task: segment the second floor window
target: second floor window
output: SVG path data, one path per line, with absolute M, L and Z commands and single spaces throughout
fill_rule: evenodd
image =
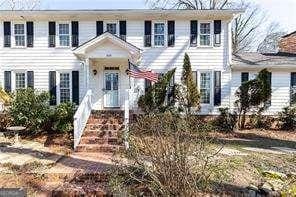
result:
M 15 86 L 16 90 L 22 89 L 26 88 L 26 77 L 25 73 L 16 73 L 15 76 Z
M 116 28 L 116 23 L 108 23 L 106 27 L 107 31 L 108 32 L 114 35 L 118 34 L 117 33 Z
M 211 30 L 210 23 L 201 23 L 200 26 L 200 45 L 203 46 L 210 46 L 211 44 Z
M 164 46 L 165 40 L 165 27 L 164 23 L 155 23 L 154 26 L 154 45 L 157 46 Z
M 60 102 L 62 103 L 71 101 L 70 100 L 70 74 L 68 73 L 60 73 Z
M 59 45 L 62 46 L 70 46 L 70 37 L 69 24 L 59 24 Z
M 14 27 L 15 42 L 15 46 L 25 46 L 25 25 L 23 24 L 15 24 Z

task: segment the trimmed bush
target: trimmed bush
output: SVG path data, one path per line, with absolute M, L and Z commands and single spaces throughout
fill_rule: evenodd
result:
M 213 124 L 215 128 L 215 130 L 225 132 L 232 132 L 234 130 L 237 120 L 237 114 L 234 113 L 234 114 L 229 111 L 229 108 L 219 108 L 220 114 L 213 122 Z
M 63 103 L 57 106 L 52 116 L 53 125 L 52 126 L 52 130 L 64 133 L 69 133 L 73 131 L 73 119 L 75 112 L 76 108 L 74 103 L 68 102 L 67 103 Z
M 48 93 L 44 92 L 37 92 L 29 87 L 28 89 L 18 90 L 13 98 L 9 112 L 13 120 L 13 124 L 27 127 L 27 129 L 36 134 L 41 131 L 44 124 L 49 118 L 50 114 L 49 99 Z
M 282 112 L 279 113 L 280 128 L 283 130 L 296 130 L 296 107 L 285 107 Z

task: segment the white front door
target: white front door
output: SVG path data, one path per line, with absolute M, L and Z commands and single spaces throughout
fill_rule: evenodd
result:
M 115 71 L 109 71 L 104 73 L 104 107 L 110 108 L 115 107 L 119 107 L 119 73 Z

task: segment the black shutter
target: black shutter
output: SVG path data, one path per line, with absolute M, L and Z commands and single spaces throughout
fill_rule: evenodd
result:
M 34 23 L 32 22 L 28 22 L 26 23 L 27 29 L 27 47 L 33 47 L 34 39 Z
M 168 45 L 169 47 L 173 47 L 175 44 L 175 21 L 168 21 Z
M 4 71 L 4 88 L 6 92 L 11 92 L 11 71 Z
M 146 79 L 145 80 L 145 93 L 147 93 L 147 92 L 152 85 L 151 81 Z
M 56 89 L 57 91 L 56 86 L 56 72 L 54 71 L 50 71 L 49 74 L 49 85 L 50 101 L 50 105 L 56 105 L 57 103 L 57 99 L 56 101 L 57 96 Z
M 249 81 L 249 73 L 247 72 L 242 72 L 241 75 L 241 83 L 243 83 Z
M 79 71 L 72 71 L 72 99 L 73 103 L 76 103 L 74 104 L 79 105 Z
M 27 71 L 27 87 L 30 88 L 34 89 L 34 72 L 32 71 Z
M 272 87 L 271 88 L 272 84 L 272 72 L 268 72 L 267 80 L 269 85 L 270 85 L 271 89 Z M 271 105 L 271 98 L 264 104 L 268 107 L 272 106 Z
M 216 45 L 220 45 L 221 43 L 221 20 L 215 20 L 214 23 L 214 44 Z
M 145 21 L 144 34 L 144 47 L 151 47 L 151 42 L 152 26 L 152 22 L 150 21 Z
M 125 41 L 126 41 L 127 30 L 126 27 L 126 21 L 120 21 L 119 23 L 120 29 L 120 33 L 119 31 L 120 35 L 120 38 Z
M 291 78 L 290 93 L 290 104 L 292 105 L 296 104 L 296 72 L 292 72 L 291 74 Z
M 96 35 L 99 36 L 102 34 L 103 34 L 103 21 L 96 21 Z
M 221 34 L 221 20 L 215 20 L 214 23 L 214 34 Z
M 55 47 L 56 43 L 55 44 L 56 29 L 56 23 L 54 22 L 49 22 L 49 47 Z
M 73 21 L 71 22 L 72 30 L 72 47 L 78 47 L 79 43 L 79 22 L 77 21 Z
M 198 22 L 197 20 L 193 20 L 191 21 L 190 22 L 190 46 L 194 47 L 197 46 L 197 38 L 198 26 Z
M 221 105 L 221 71 L 215 71 L 214 74 L 214 105 L 217 106 Z
M 11 22 L 6 21 L 5 23 L 4 21 L 4 47 L 11 47 Z

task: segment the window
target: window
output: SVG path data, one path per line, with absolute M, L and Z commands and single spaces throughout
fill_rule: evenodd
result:
M 112 34 L 116 35 L 116 31 L 117 33 L 116 28 L 116 23 L 108 23 L 107 26 L 106 30 L 107 28 L 107 32 L 111 33 Z
M 249 81 L 249 73 L 247 72 L 242 72 L 241 75 L 241 83 L 243 84 L 245 82 Z
M 210 46 L 211 44 L 211 24 L 209 23 L 201 23 L 200 26 L 200 45 L 203 46 Z
M 25 73 L 16 73 L 15 78 L 15 86 L 16 90 L 22 89 L 26 88 L 26 77 Z
M 164 46 L 165 40 L 165 34 L 164 34 L 165 29 L 164 25 L 165 27 L 164 23 L 155 23 L 154 26 L 154 45 L 157 46 Z
M 62 103 L 71 101 L 70 100 L 70 74 L 68 73 L 60 73 L 60 102 Z
M 211 73 L 209 72 L 201 72 L 200 75 L 200 89 L 201 103 L 206 104 L 210 104 L 211 88 Z
M 23 24 L 15 24 L 14 27 L 15 42 L 15 46 L 25 46 L 25 25 Z
M 69 24 L 59 24 L 59 42 L 60 46 L 70 46 L 70 37 Z

